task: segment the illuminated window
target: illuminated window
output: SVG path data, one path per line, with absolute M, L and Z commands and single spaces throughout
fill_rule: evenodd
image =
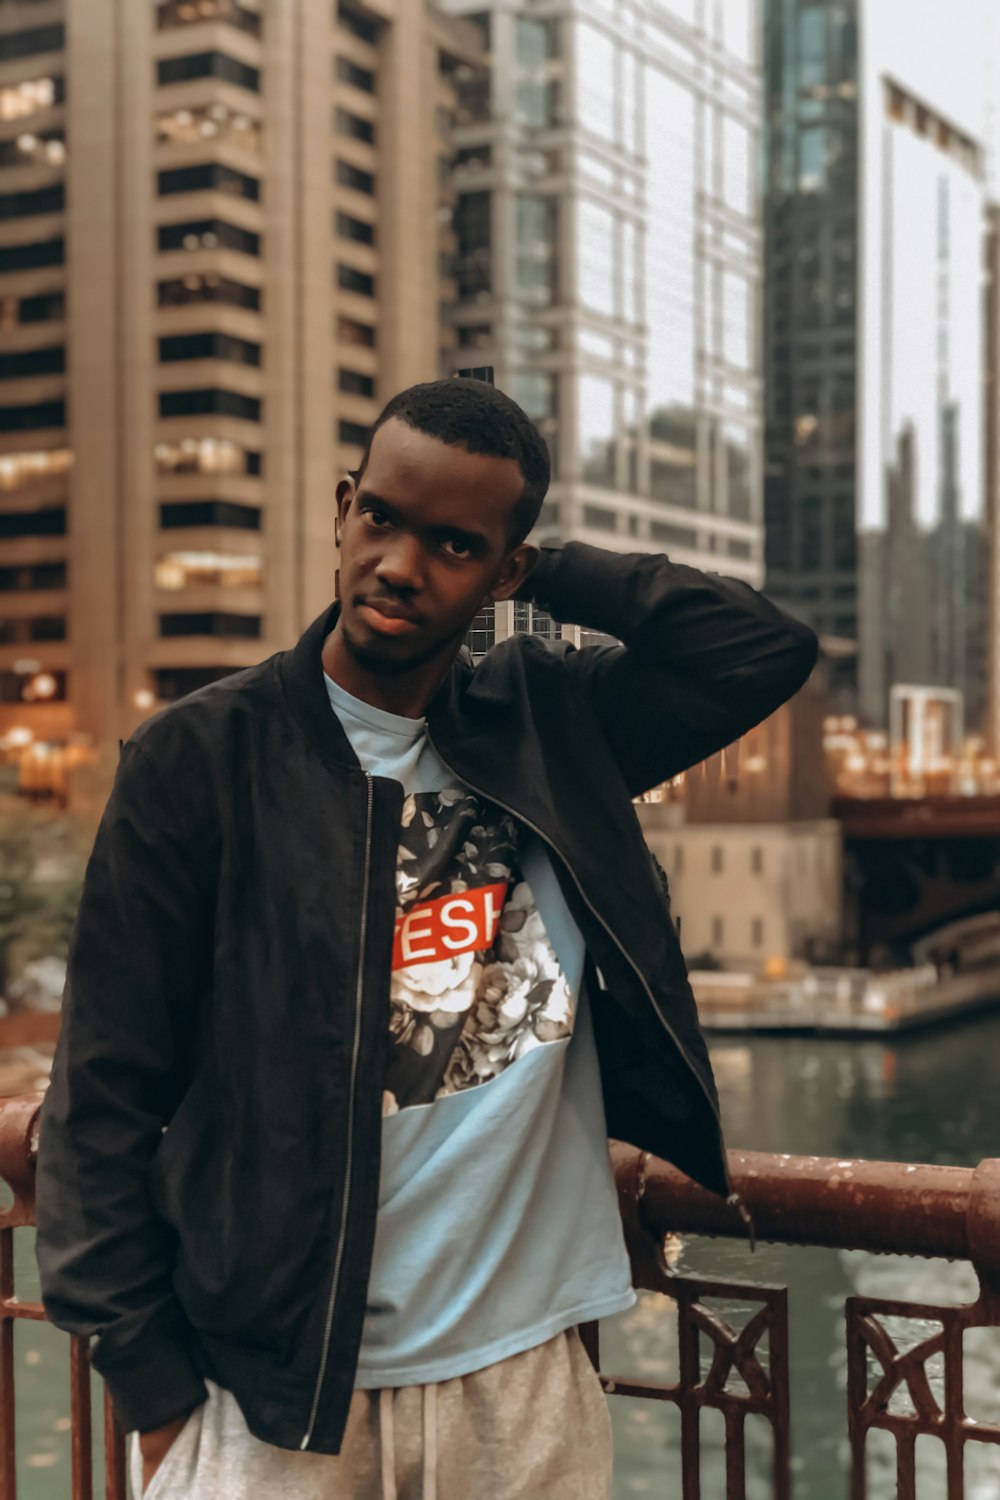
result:
M 207 587 L 249 588 L 262 586 L 261 556 L 205 551 L 177 551 L 160 554 L 155 565 L 155 583 L 158 588 L 169 590 L 180 590 Z
M 191 437 L 172 442 L 157 443 L 154 448 L 154 459 L 158 473 L 164 475 L 183 473 L 259 475 L 262 471 L 262 454 L 247 449 L 227 439 L 211 437 L 199 438 Z M 0 457 L 0 476 L 4 460 Z
M 261 255 L 260 235 L 219 219 L 211 219 L 159 226 L 157 233 L 159 251 L 164 252 L 177 250 L 228 249 L 254 256 Z
M 34 113 L 64 102 L 64 82 L 62 77 L 45 77 L 11 84 L 0 89 L 0 122 L 26 118 Z
M 66 160 L 64 132 L 60 129 L 38 134 L 23 132 L 7 140 L 0 142 L 0 166 L 13 166 L 31 164 L 61 166 Z
M 34 674 L 3 669 L 0 673 L 0 703 L 26 703 L 34 701 L 36 696 L 33 686 Z M 46 701 L 64 702 L 67 696 L 67 674 L 63 671 L 46 670 L 48 675 L 56 682 L 55 691 L 49 694 Z
M 14 490 L 49 479 L 67 471 L 72 463 L 72 451 L 64 447 L 49 450 L 16 452 L 0 455 L 0 491 Z
M 165 30 L 208 21 L 222 21 L 252 35 L 261 35 L 261 17 L 258 12 L 231 0 L 162 0 L 157 9 L 157 29 Z
M 188 108 L 180 108 L 159 114 L 156 121 L 156 139 L 159 144 L 183 143 L 192 144 L 207 140 L 220 140 L 239 147 L 258 156 L 262 149 L 262 134 L 260 121 L 219 101 L 210 105 Z

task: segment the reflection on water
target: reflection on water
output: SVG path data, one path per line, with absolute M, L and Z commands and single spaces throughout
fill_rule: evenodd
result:
M 974 1166 L 984 1157 L 1000 1154 L 1000 1129 L 991 1059 L 1000 1056 L 1000 1020 L 991 1019 L 892 1045 L 787 1039 L 721 1040 L 712 1047 L 730 1146 L 755 1150 Z M 788 1286 L 790 1297 L 793 1443 L 796 1500 L 844 1500 L 847 1493 L 846 1374 L 843 1304 L 849 1294 L 949 1304 L 975 1300 L 977 1283 L 969 1266 L 857 1252 L 762 1246 L 754 1257 L 741 1243 L 690 1240 L 679 1269 Z M 680 1436 L 676 1414 L 659 1403 L 611 1398 L 616 1436 L 615 1498 L 676 1495 Z M 644 1295 L 634 1310 L 602 1326 L 602 1364 L 607 1371 L 667 1381 L 676 1379 L 673 1318 L 666 1299 Z M 977 1420 L 1000 1420 L 1000 1330 L 982 1330 L 966 1336 L 966 1410 Z M 966 1500 L 1000 1500 L 1000 1448 L 970 1443 L 966 1463 Z M 876 1435 L 869 1454 L 870 1500 L 895 1500 L 895 1449 Z M 770 1438 L 767 1432 L 749 1434 L 748 1500 L 769 1500 Z M 725 1493 L 723 1438 L 718 1420 L 704 1431 L 703 1491 L 712 1498 Z M 935 1439 L 923 1439 L 917 1449 L 919 1488 L 925 1497 L 945 1494 L 943 1448 Z M 900 1346 L 910 1348 L 940 1326 L 924 1322 L 892 1325 Z M 929 1365 L 933 1393 L 940 1398 L 940 1366 Z
M 1000 1057 L 1000 1020 L 990 1020 L 894 1045 L 798 1040 L 720 1041 L 713 1049 L 729 1143 L 745 1149 L 968 1165 L 1000 1152 L 993 1059 Z M 790 1286 L 795 1500 L 845 1500 L 847 1465 L 843 1303 L 849 1294 L 958 1303 L 975 1297 L 975 1280 L 967 1266 L 838 1251 L 762 1246 L 754 1257 L 737 1242 L 689 1241 L 679 1269 Z M 65 1342 L 54 1330 L 30 1324 L 17 1330 L 18 1445 L 20 1493 L 32 1500 L 60 1500 L 69 1492 L 68 1379 Z M 666 1404 L 611 1398 L 616 1434 L 615 1500 L 664 1500 L 679 1495 L 679 1433 L 676 1412 Z M 602 1360 L 605 1370 L 669 1383 L 677 1378 L 672 1315 L 665 1299 L 644 1295 L 632 1311 L 602 1326 Z M 1000 1419 L 1000 1330 L 985 1330 L 966 1338 L 966 1404 L 970 1417 Z M 1000 1500 L 1000 1449 L 971 1444 L 966 1466 L 967 1500 Z M 725 1494 L 722 1417 L 706 1413 L 703 1493 L 712 1500 Z M 748 1500 L 769 1500 L 770 1431 L 748 1430 Z M 876 1442 L 870 1455 L 871 1500 L 895 1500 L 894 1453 Z M 930 1438 L 917 1447 L 922 1496 L 945 1494 L 940 1444 Z M 37 1294 L 29 1242 L 19 1235 L 19 1290 L 25 1298 Z M 927 1333 L 927 1324 L 908 1327 L 910 1343 Z

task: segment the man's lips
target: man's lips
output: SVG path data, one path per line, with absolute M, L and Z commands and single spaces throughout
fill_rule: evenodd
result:
M 387 600 L 384 604 L 380 601 L 377 605 L 365 601 L 358 606 L 358 614 L 372 628 L 382 635 L 402 635 L 418 628 L 419 622 L 410 616 L 401 612 L 399 606 Z

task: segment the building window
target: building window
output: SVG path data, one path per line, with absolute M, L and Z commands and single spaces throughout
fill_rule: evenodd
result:
M 219 163 L 212 162 L 199 165 L 159 171 L 157 175 L 157 192 L 162 196 L 206 190 L 215 191 L 250 201 L 258 201 L 260 197 L 260 183 L 256 178 Z
M 257 257 L 261 252 L 260 235 L 216 218 L 160 226 L 157 231 L 159 251 L 214 249 L 220 248 L 232 250 Z
M 652 456 L 650 463 L 650 494 L 652 498 L 690 509 L 697 508 L 697 482 L 696 457 L 693 453 L 689 456 L 679 456 L 676 460 Z
M 20 644 L 61 641 L 66 639 L 66 616 L 40 616 L 30 617 L 0 618 L 0 645 Z
M 336 134 L 371 144 L 375 143 L 375 127 L 373 123 L 341 107 L 337 107 L 334 112 L 334 130 Z
M 197 500 L 160 504 L 160 529 L 203 528 L 223 527 L 261 531 L 261 512 L 258 507 L 232 502 L 217 500 Z
M 161 392 L 159 396 L 159 414 L 161 418 L 196 415 L 215 414 L 252 422 L 260 422 L 262 404 L 260 399 L 220 388 L 208 388 L 196 390 Z
M 667 523 L 653 520 L 650 526 L 650 535 L 652 540 L 671 545 L 694 549 L 697 545 L 697 532 L 693 529 L 683 528 Z
M 262 148 L 261 122 L 218 101 L 208 105 L 191 108 L 179 108 L 161 113 L 156 119 L 156 140 L 158 144 L 198 144 L 208 140 L 222 141 L 242 149 L 253 155 L 260 155 Z
M 49 52 L 59 52 L 65 50 L 65 28 L 57 24 L 0 35 L 0 63 Z
M 460 194 L 454 212 L 453 226 L 457 242 L 455 273 L 459 296 L 464 299 L 489 297 L 491 289 L 492 248 L 491 224 L 492 214 L 492 195 L 485 190 Z
M 348 420 L 341 419 L 338 424 L 338 441 L 343 444 L 363 447 L 367 444 L 369 433 L 369 426 Z
M 0 491 L 15 490 L 48 480 L 66 472 L 72 464 L 72 451 L 64 448 L 36 451 L 22 451 L 0 455 Z
M 157 83 L 161 86 L 202 78 L 212 77 L 256 92 L 260 90 L 260 71 L 222 52 L 211 51 L 191 55 L 160 59 L 157 63 Z
M 338 314 L 336 327 L 338 340 L 344 344 L 361 347 L 376 347 L 376 332 L 375 327 Z
M 615 474 L 615 395 L 612 380 L 585 373 L 578 380 L 578 430 L 582 476 L 587 482 L 604 485 L 613 485 Z
M 0 512 L 0 540 L 7 540 L 30 537 L 64 536 L 66 532 L 66 509 L 62 506 L 29 511 Z
M 4 432 L 25 431 L 48 428 L 60 428 L 66 425 L 66 401 L 52 401 L 41 403 L 4 407 L 0 407 L 0 433 Z
M 40 242 L 0 247 L 0 273 L 60 265 L 64 265 L 65 251 L 65 241 L 61 238 Z
M 760 846 L 754 846 L 751 851 L 751 872 L 756 875 L 762 874 L 764 870 L 764 849 Z
M 41 133 L 23 132 L 7 140 L 0 142 L 0 166 L 38 165 L 61 166 L 67 161 L 63 129 L 56 129 Z
M 554 197 L 518 194 L 516 205 L 515 295 L 519 301 L 539 306 L 551 305 L 555 298 L 557 285 L 557 203 Z
M 614 510 L 608 508 L 591 505 L 583 505 L 583 521 L 585 526 L 610 531 L 614 531 L 616 518 Z
M 474 618 L 466 636 L 466 642 L 473 657 L 477 660 L 486 654 L 495 644 L 495 606 L 490 604 L 480 609 Z
M 373 225 L 340 211 L 335 213 L 335 227 L 337 235 L 348 240 L 373 246 L 375 242 L 375 230 Z
M 253 366 L 261 365 L 261 344 L 221 332 L 203 332 L 199 333 L 163 337 L 159 339 L 159 359 L 161 363 L 205 359 L 213 359 Z
M 60 345 L 20 351 L 15 353 L 0 354 L 0 380 L 51 374 L 63 373 L 65 368 L 65 347 Z
M 340 288 L 370 297 L 375 297 L 375 278 L 369 274 L 362 272 L 351 266 L 338 264 L 337 269 L 337 281 Z
M 156 694 L 159 701 L 172 702 L 202 688 L 224 679 L 239 669 L 231 666 L 213 667 L 162 668 L 155 671 Z
M 337 24 L 345 30 L 370 45 L 376 45 L 378 40 L 378 24 L 376 20 L 342 3 L 337 6 Z
M 763 918 L 758 917 L 752 918 L 751 933 L 751 943 L 754 948 L 759 948 L 764 945 L 765 937 L 765 931 Z
M 190 437 L 171 442 L 157 443 L 153 449 L 157 474 L 166 475 L 186 473 L 248 475 L 256 476 L 263 473 L 262 455 L 257 451 L 249 450 L 227 439 L 211 437 L 199 438 Z
M 724 945 L 725 937 L 725 929 L 724 918 L 720 915 L 714 915 L 712 919 L 711 933 L 712 931 L 711 942 L 713 948 L 719 948 Z
M 67 566 L 65 561 L 51 563 L 11 566 L 0 566 L 0 592 L 15 592 L 45 590 L 56 590 L 65 588 L 67 579 Z
M 154 572 L 154 580 L 157 588 L 167 590 L 181 590 L 208 587 L 239 588 L 258 588 L 263 582 L 261 556 L 207 551 L 176 551 L 161 554 L 157 559 Z
M 724 867 L 724 847 L 716 845 L 711 848 L 711 871 L 714 875 L 723 873 Z
M 64 79 L 59 76 L 41 78 L 13 83 L 0 88 L 0 121 L 20 120 L 64 102 Z
M 37 215 L 62 212 L 65 206 L 64 188 L 61 183 L 37 190 L 0 195 L 0 221 L 7 221 Z
M 253 35 L 261 35 L 261 13 L 238 4 L 235 0 L 162 0 L 157 9 L 157 25 L 160 30 L 172 29 L 187 25 L 209 21 L 220 21 Z
M 158 305 L 162 307 L 186 305 L 201 302 L 214 302 L 255 311 L 261 310 L 261 289 L 242 284 L 214 273 L 195 273 L 188 276 L 160 281 L 158 285 Z
M 375 383 L 373 377 L 348 369 L 340 368 L 338 372 L 338 389 L 343 392 L 368 397 L 373 397 L 375 393 Z
M 188 636 L 240 637 L 257 638 L 261 637 L 261 616 L 219 611 L 209 612 L 175 613 L 159 614 L 159 633 L 162 638 Z
M 376 78 L 374 72 L 356 64 L 349 59 L 338 55 L 335 60 L 335 76 L 338 81 L 372 94 L 376 93 Z
M 29 703 L 35 701 L 37 696 L 33 686 L 35 674 L 3 669 L 0 673 L 0 703 Z M 47 668 L 45 672 L 55 680 L 55 691 L 48 694 L 46 702 L 65 702 L 67 695 L 67 674 L 63 671 L 53 670 Z
M 335 181 L 340 185 L 368 195 L 374 195 L 376 190 L 376 179 L 374 175 L 338 158 L 335 163 Z

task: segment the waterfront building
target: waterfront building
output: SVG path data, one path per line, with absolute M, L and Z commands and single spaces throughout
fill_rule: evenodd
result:
M 0 727 L 43 746 L 82 735 L 112 745 L 158 705 L 290 644 L 334 593 L 336 477 L 357 462 L 370 421 L 394 390 L 450 369 L 451 228 L 448 131 L 463 91 L 473 90 L 484 65 L 476 29 L 428 10 L 420 0 L 296 0 L 265 6 L 258 0 L 26 0 L 0 6 L 0 563 Z
M 827 688 L 824 662 L 798 694 L 745 736 L 737 749 L 685 774 L 680 797 L 638 803 L 636 809 L 648 844 L 668 876 L 674 919 L 680 921 L 683 946 L 693 965 L 708 955 L 714 963 L 757 971 L 797 959 L 836 960 L 844 937 L 843 846 L 840 823 L 830 814 L 830 789 L 823 749 Z
M 761 399 L 759 325 L 761 238 L 756 170 L 761 124 L 758 0 L 534 0 L 524 3 L 447 0 L 448 11 L 474 14 L 491 57 L 490 91 L 467 101 L 456 117 L 456 366 L 491 364 L 499 385 L 525 408 L 549 441 L 554 479 L 534 540 L 557 542 L 578 539 L 623 551 L 666 551 L 676 560 L 762 581 Z
M 984 541 L 982 266 L 985 198 L 979 29 L 956 23 L 946 7 L 921 9 L 919 20 L 898 0 L 767 0 L 765 11 L 765 85 L 767 102 L 765 356 L 767 419 L 766 538 L 768 589 L 818 630 L 829 647 L 833 708 L 885 729 L 893 684 L 951 687 L 963 693 L 965 725 L 978 731 L 984 718 L 986 561 Z

